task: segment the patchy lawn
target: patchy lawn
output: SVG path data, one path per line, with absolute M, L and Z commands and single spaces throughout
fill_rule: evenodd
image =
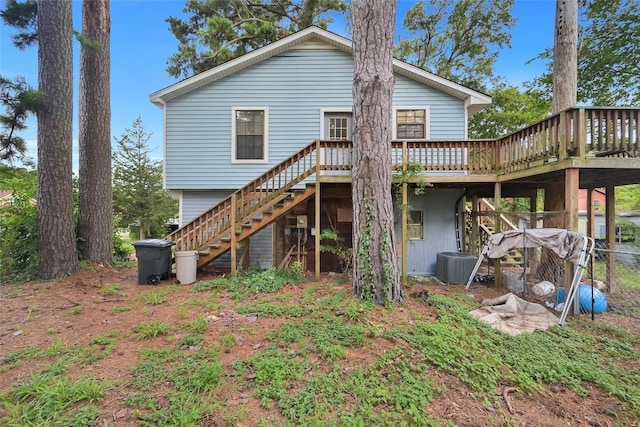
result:
M 261 272 L 230 281 L 216 272 L 200 272 L 194 285 L 178 285 L 167 279 L 158 286 L 137 285 L 137 268 L 94 267 L 59 281 L 0 286 L 0 425 L 167 426 L 406 425 L 449 426 L 637 426 L 640 413 L 640 320 L 606 312 L 592 322 L 588 316 L 569 319 L 567 326 L 513 337 L 494 331 L 467 314 L 484 298 L 500 296 L 503 291 L 476 284 L 467 292 L 462 285 L 446 286 L 436 282 L 415 284 L 404 290 L 406 303 L 392 307 L 375 307 L 350 297 L 350 283 L 338 275 L 324 275 L 321 281 L 297 281 L 294 273 Z

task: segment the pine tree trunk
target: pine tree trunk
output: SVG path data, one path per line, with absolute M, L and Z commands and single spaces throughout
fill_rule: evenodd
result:
M 577 103 L 577 48 L 578 26 L 577 22 L 578 10 L 578 0 L 556 0 L 556 8 L 554 46 L 553 79 L 553 98 L 552 113 L 555 114 L 565 109 L 574 107 Z
M 354 101 L 353 107 L 354 123 L 352 187 L 353 215 L 353 293 L 366 300 L 374 301 L 379 304 L 402 301 L 402 297 L 395 241 L 392 195 L 391 154 L 391 122 L 394 79 L 392 64 L 392 53 L 395 27 L 396 1 L 382 0 L 354 0 L 352 4 L 354 73 L 353 95 Z
M 577 101 L 577 41 L 578 27 L 577 23 L 578 9 L 578 0 L 556 0 L 556 7 L 554 46 L 553 81 L 553 90 L 552 113 L 556 114 L 568 108 L 576 107 Z M 544 211 L 558 213 L 543 217 L 543 226 L 547 228 L 566 228 L 567 224 L 565 216 L 559 212 L 565 211 L 565 185 L 547 184 L 544 190 Z M 560 286 L 564 285 L 564 269 L 561 262 L 549 250 L 543 250 L 540 264 L 552 266 L 543 272 L 539 278 L 543 280 L 547 280 Z
M 111 140 L 110 127 L 111 121 L 110 98 L 110 0 L 82 0 L 82 33 L 92 41 L 99 43 L 98 47 L 82 45 L 80 55 L 79 154 L 79 232 L 82 255 L 85 259 L 102 264 L 113 264 L 113 215 L 111 165 Z
M 73 89 L 72 46 L 73 37 L 72 22 L 72 0 L 40 0 L 38 4 L 38 69 L 39 89 L 44 94 L 44 106 L 38 114 L 38 182 L 37 198 L 38 254 L 39 258 L 38 275 L 40 279 L 49 279 L 60 278 L 78 271 L 78 263 L 74 230 L 72 180 L 72 131 L 73 109 L 72 97 Z

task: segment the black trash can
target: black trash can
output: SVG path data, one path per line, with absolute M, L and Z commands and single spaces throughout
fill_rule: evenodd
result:
M 143 284 L 158 285 L 161 280 L 168 279 L 171 271 L 171 246 L 175 244 L 174 242 L 160 239 L 147 239 L 132 243 L 136 250 L 136 255 L 138 262 L 138 283 Z

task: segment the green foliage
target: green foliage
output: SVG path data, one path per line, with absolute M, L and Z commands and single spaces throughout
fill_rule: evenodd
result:
M 17 133 L 26 129 L 26 120 L 31 114 L 35 114 L 42 104 L 42 94 L 28 85 L 23 77 L 18 77 L 13 81 L 1 76 L 0 77 L 0 105 L 5 111 L 0 117 L 0 124 L 2 131 L 0 134 L 0 161 L 12 163 L 17 160 L 32 166 L 33 162 L 25 157 L 26 145 L 24 139 L 18 136 Z
M 169 58 L 167 72 L 174 77 L 189 77 L 255 50 L 287 35 L 312 25 L 326 28 L 332 20 L 330 12 L 345 13 L 348 7 L 344 0 L 319 0 L 309 1 L 289 0 L 274 2 L 253 2 L 245 0 L 187 0 L 183 11 L 188 17 L 187 21 L 173 16 L 167 19 L 170 29 L 179 42 L 178 51 Z
M 364 345 L 366 338 L 366 331 L 364 327 L 357 325 L 349 325 L 332 316 L 328 316 L 317 319 L 305 319 L 301 321 L 296 321 L 284 324 L 275 336 L 289 342 L 306 343 L 305 349 L 319 354 L 324 358 L 328 360 L 337 360 L 343 358 L 346 353 L 346 347 L 354 347 Z
M 403 30 L 398 37 L 399 41 L 394 53 L 398 58 L 438 75 L 477 90 L 486 90 L 486 82 L 492 79 L 494 66 L 500 48 L 510 45 L 511 37 L 510 31 L 516 23 L 511 13 L 513 0 L 498 2 L 482 2 L 471 0 L 422 0 L 409 9 L 403 20 Z
M 580 32 L 580 38 L 578 68 L 578 100 L 596 105 L 637 105 L 640 101 L 640 53 L 636 47 L 640 36 L 640 4 L 634 0 L 583 0 L 585 7 L 584 23 Z
M 617 237 L 623 242 L 631 242 L 640 243 L 640 225 L 637 224 L 625 218 L 618 217 L 616 220 L 616 229 Z
M 224 370 L 216 354 L 208 350 L 200 350 L 190 353 L 184 353 L 170 349 L 162 350 L 147 350 L 139 352 L 141 363 L 130 370 L 135 379 L 129 384 L 136 392 L 130 394 L 127 403 L 131 406 L 136 406 L 151 412 L 139 413 L 139 417 L 144 425 L 174 425 L 189 426 L 202 425 L 203 421 L 213 416 L 215 407 L 210 401 L 210 394 L 219 387 L 224 376 Z M 169 405 L 155 405 L 156 400 L 145 396 L 150 390 L 167 390 L 162 392 L 160 397 L 168 401 Z
M 121 223 L 117 227 L 126 227 L 130 224 L 139 224 L 141 238 L 162 237 L 166 235 L 165 223 L 168 219 L 177 217 L 178 209 L 178 204 L 162 186 L 162 162 L 158 160 L 153 160 L 150 156 L 151 149 L 147 146 L 151 134 L 146 133 L 141 119 L 137 118 L 130 129 L 126 129 L 125 133 L 119 138 L 114 138 L 117 146 L 113 153 L 113 199 L 114 213 Z
M 112 386 L 107 379 L 99 380 L 84 376 L 74 380 L 62 375 L 56 375 L 46 371 L 33 372 L 30 379 L 14 386 L 6 393 L 0 394 L 0 406 L 3 410 L 2 423 L 9 426 L 38 425 L 90 425 L 99 416 L 99 410 L 90 404 L 104 399 L 106 393 Z M 74 410 L 75 404 L 83 402 L 82 406 Z
M 353 255 L 353 252 L 352 248 L 348 247 L 344 244 L 344 237 L 338 235 L 337 231 L 330 229 L 323 229 L 320 235 L 320 250 L 321 252 L 334 254 L 337 258 L 343 273 L 347 273 L 351 272 Z
M 6 0 L 4 9 L 0 10 L 0 16 L 6 25 L 17 29 L 18 33 L 12 36 L 14 45 L 20 49 L 24 49 L 33 45 L 37 42 L 37 4 L 35 0 L 27 0 L 23 1 L 11 0 Z
M 602 106 L 632 106 L 640 103 L 640 71 L 637 65 L 640 61 L 640 52 L 636 47 L 640 32 L 640 4 L 634 0 L 580 0 L 581 10 L 579 28 L 578 55 L 578 85 L 577 101 L 584 104 Z M 552 82 L 553 50 L 549 47 L 535 59 L 547 60 L 547 71 L 529 85 L 538 87 L 551 95 Z
M 551 113 L 551 103 L 547 93 L 537 89 L 522 90 L 505 82 L 501 81 L 493 86 L 490 92 L 492 99 L 492 105 L 473 115 L 469 122 L 469 138 L 481 139 L 498 138 L 509 134 L 545 119 Z
M 147 339 L 154 338 L 161 335 L 166 335 L 170 330 L 170 325 L 164 322 L 158 321 L 153 321 L 149 322 L 145 322 L 135 327 L 133 331 L 139 339 L 143 340 Z
M 123 286 L 119 284 L 115 284 L 111 285 L 102 285 L 100 288 L 100 294 L 103 296 L 111 296 L 116 294 L 123 289 Z
M 265 299 L 261 299 L 256 302 L 242 305 L 236 307 L 236 311 L 241 314 L 256 314 L 260 317 L 271 317 L 273 318 L 285 315 L 292 317 L 301 317 L 307 314 L 308 310 L 304 307 L 297 305 L 285 305 L 280 302 L 275 302 Z
M 300 270 L 290 269 L 286 269 L 278 271 L 274 267 L 263 271 L 252 271 L 254 270 L 240 272 L 237 276 L 227 278 L 223 276 L 207 281 L 198 282 L 192 287 L 192 292 L 201 292 L 213 289 L 218 290 L 227 289 L 232 298 L 238 300 L 246 298 L 247 296 L 259 293 L 274 293 L 280 291 L 283 287 L 300 283 L 304 278 Z
M 0 281 L 21 282 L 31 280 L 36 277 L 38 265 L 36 207 L 34 201 L 36 194 L 36 181 L 35 172 L 25 172 L 11 171 L 3 167 L 0 171 L 0 189 L 11 191 L 13 199 L 5 205 L 0 207 L 0 233 L 2 237 L 0 241 Z
M 256 397 L 261 398 L 264 406 L 269 407 L 271 401 L 278 400 L 285 397 L 288 393 L 291 381 L 301 380 L 305 371 L 308 366 L 308 362 L 294 353 L 287 353 L 271 347 L 247 360 L 234 362 L 234 369 L 241 374 L 248 371 L 252 372 L 255 377 L 255 383 L 258 388 L 255 393 Z
M 640 211 L 640 184 L 631 185 L 621 186 L 616 187 L 616 210 L 623 210 Z

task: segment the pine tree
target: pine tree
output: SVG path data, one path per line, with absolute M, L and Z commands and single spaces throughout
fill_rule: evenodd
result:
M 391 156 L 391 129 L 392 97 L 395 84 L 392 63 L 392 56 L 397 4 L 395 0 L 354 0 L 352 4 L 353 22 L 353 50 L 354 66 L 353 99 L 354 132 L 353 141 L 352 195 L 353 207 L 353 286 L 354 294 L 364 299 L 381 304 L 388 302 L 401 302 L 402 298 L 395 240 L 392 193 Z
M 114 138 L 117 146 L 113 154 L 113 196 L 114 214 L 119 218 L 121 225 L 126 226 L 134 223 L 139 224 L 139 236 L 141 240 L 150 237 L 161 237 L 166 234 L 165 223 L 169 219 L 177 216 L 178 208 L 177 202 L 162 187 L 162 161 L 151 159 L 150 154 L 152 150 L 147 145 L 151 135 L 145 131 L 141 118 L 137 118 L 130 129 L 126 129 L 125 133 L 119 138 Z

